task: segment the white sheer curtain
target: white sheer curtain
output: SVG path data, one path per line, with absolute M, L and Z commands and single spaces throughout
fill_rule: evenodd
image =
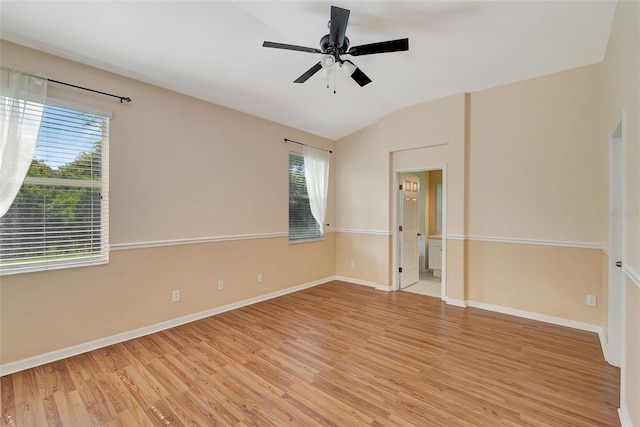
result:
M 43 113 L 46 96 L 47 80 L 12 68 L 8 66 L 2 66 L 0 80 L 0 218 L 6 213 L 13 202 L 21 186 L 28 171 L 33 158 Z
M 313 216 L 319 225 L 320 234 L 324 236 L 324 226 L 326 214 L 329 174 L 329 151 L 314 148 L 309 146 L 304 146 L 303 155 L 304 153 L 304 166 L 306 185 L 310 203 L 310 208 Z

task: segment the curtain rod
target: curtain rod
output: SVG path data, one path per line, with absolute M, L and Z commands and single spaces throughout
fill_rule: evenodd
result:
M 2 65 L 1 68 L 17 72 L 37 78 L 45 80 L 49 82 L 63 85 L 79 89 L 112 97 L 120 99 L 120 103 L 128 102 L 126 103 L 132 102 L 131 98 L 112 94 L 88 88 L 64 82 L 52 79 L 42 76 L 32 74 L 12 67 L 7 65 Z
M 302 143 L 297 141 L 291 140 L 287 138 L 284 138 L 285 143 L 289 142 L 294 143 L 299 145 L 312 147 L 323 151 L 328 151 L 326 152 L 332 153 L 332 150 L 330 150 L 318 147 L 308 144 Z
M 50 82 L 72 87 L 79 89 L 112 97 L 120 99 L 120 103 L 128 102 L 127 103 L 132 101 L 130 97 L 125 97 L 108 93 L 92 89 L 64 82 L 48 78 L 43 78 Z M 44 77 L 34 76 L 37 77 L 42 78 Z

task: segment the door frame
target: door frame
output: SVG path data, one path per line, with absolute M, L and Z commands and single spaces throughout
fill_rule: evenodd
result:
M 391 216 L 392 234 L 392 282 L 391 291 L 400 291 L 399 262 L 401 258 L 401 252 L 399 230 L 399 219 L 400 205 L 402 201 L 402 194 L 399 188 L 401 182 L 401 175 L 406 174 L 442 170 L 443 179 L 442 188 L 443 195 L 442 200 L 443 207 L 442 214 L 442 269 L 441 292 L 440 298 L 446 302 L 446 289 L 447 263 L 446 259 L 447 243 L 446 235 L 447 225 L 447 164 L 441 165 L 433 165 L 421 167 L 405 168 L 400 168 L 394 169 L 392 176 L 392 199 L 395 198 L 395 202 L 391 203 L 392 209 Z
M 616 261 L 624 261 L 624 219 L 623 215 L 626 204 L 624 186 L 625 170 L 624 166 L 625 150 L 625 138 L 626 112 L 622 110 L 620 118 L 609 138 L 609 213 L 608 228 L 609 232 L 608 247 L 608 292 L 607 351 L 606 358 L 607 362 L 614 366 L 623 368 L 624 362 L 624 274 L 623 270 L 615 265 Z M 614 229 L 612 218 L 618 218 L 620 222 L 619 236 Z

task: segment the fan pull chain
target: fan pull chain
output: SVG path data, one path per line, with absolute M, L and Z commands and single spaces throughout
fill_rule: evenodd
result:
M 334 65 L 333 80 L 334 80 L 333 84 L 334 82 L 334 88 L 333 92 L 335 96 L 336 93 L 336 71 L 335 69 L 336 65 Z

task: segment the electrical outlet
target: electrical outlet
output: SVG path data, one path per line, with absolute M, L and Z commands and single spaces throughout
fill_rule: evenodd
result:
M 590 306 L 596 306 L 597 304 L 597 300 L 595 295 L 592 295 L 588 294 L 586 298 L 586 304 Z
M 175 302 L 173 303 L 180 301 L 180 290 L 174 290 L 172 293 L 172 302 Z
M 263 275 L 264 274 L 260 273 L 257 275 L 257 279 L 258 283 L 262 283 L 263 281 Z
M 351 268 L 355 268 L 356 265 L 355 260 L 351 260 L 351 264 L 350 262 Z
M 223 290 L 224 288 L 224 282 L 223 280 L 219 280 L 218 283 L 218 290 Z

